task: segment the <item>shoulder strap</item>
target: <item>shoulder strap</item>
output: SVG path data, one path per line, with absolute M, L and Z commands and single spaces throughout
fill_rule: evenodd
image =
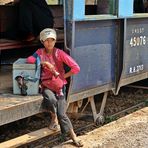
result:
M 58 53 L 58 49 L 56 48 L 55 47 L 53 54 L 53 58 L 55 62 L 55 64 L 58 69 L 59 71 L 60 69 L 60 65 L 59 67 L 57 56 L 56 58 L 56 53 Z
M 36 76 L 32 77 L 28 75 L 24 76 L 24 79 L 30 81 L 35 82 L 40 79 L 41 68 L 40 63 L 41 65 L 41 60 L 38 54 L 34 54 L 34 55 L 36 59 L 36 64 L 35 62 L 36 67 L 35 70 L 35 75 Z M 41 53 L 43 51 L 41 48 Z

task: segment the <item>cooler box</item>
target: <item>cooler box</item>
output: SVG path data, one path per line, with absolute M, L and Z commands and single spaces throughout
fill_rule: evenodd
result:
M 21 94 L 21 89 L 19 87 L 18 83 L 15 78 L 18 76 L 21 76 L 25 78 L 29 77 L 31 78 L 35 78 L 36 69 L 36 65 L 34 64 L 30 64 L 26 63 L 26 59 L 25 58 L 21 58 L 19 59 L 13 63 L 13 93 L 16 94 Z M 39 90 L 39 80 L 38 80 L 35 82 L 29 80 L 25 80 L 25 81 L 27 88 L 27 95 L 34 95 L 38 94 Z

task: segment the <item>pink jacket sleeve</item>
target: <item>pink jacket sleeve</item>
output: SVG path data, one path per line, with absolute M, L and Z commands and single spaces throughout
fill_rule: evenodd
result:
M 34 64 L 36 62 L 36 58 L 32 56 L 29 56 L 26 60 L 26 62 L 30 64 Z
M 79 66 L 73 58 L 63 51 L 61 50 L 59 50 L 60 54 L 59 55 L 62 62 L 63 62 L 71 68 L 71 72 L 75 74 L 79 73 L 80 71 L 80 67 Z
M 27 63 L 34 64 L 36 61 L 36 57 L 38 55 L 42 54 L 41 53 L 41 50 L 39 48 L 35 53 L 27 58 L 26 61 Z M 35 56 L 33 55 L 35 55 L 37 55 Z

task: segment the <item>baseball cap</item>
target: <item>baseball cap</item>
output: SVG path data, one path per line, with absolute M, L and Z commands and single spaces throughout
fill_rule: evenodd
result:
M 52 38 L 56 40 L 57 37 L 56 32 L 55 30 L 50 28 L 47 28 L 43 30 L 40 32 L 40 41 L 42 42 L 43 40 L 43 42 L 48 38 Z

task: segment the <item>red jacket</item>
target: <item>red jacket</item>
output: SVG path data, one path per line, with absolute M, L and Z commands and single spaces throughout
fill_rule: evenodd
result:
M 71 72 L 75 74 L 77 74 L 80 70 L 80 69 L 79 65 L 75 62 L 73 58 L 68 55 L 68 54 L 61 50 L 57 48 L 54 48 L 53 53 L 54 54 L 50 54 L 46 53 L 45 48 L 40 48 L 42 49 L 38 49 L 35 53 L 36 54 L 40 57 L 41 62 L 46 61 L 50 62 L 55 67 L 56 71 L 60 73 L 59 77 L 62 79 L 63 83 L 64 86 L 67 82 L 65 78 L 64 77 L 65 72 L 64 67 L 64 63 L 69 67 L 71 68 Z M 53 76 L 53 75 L 50 71 L 48 67 L 44 66 L 43 68 L 42 66 L 41 75 L 41 85 L 43 81 L 47 80 L 51 80 Z M 27 62 L 30 63 L 35 63 L 36 60 L 34 56 L 31 56 L 27 58 Z M 50 86 L 50 83 L 49 84 Z

